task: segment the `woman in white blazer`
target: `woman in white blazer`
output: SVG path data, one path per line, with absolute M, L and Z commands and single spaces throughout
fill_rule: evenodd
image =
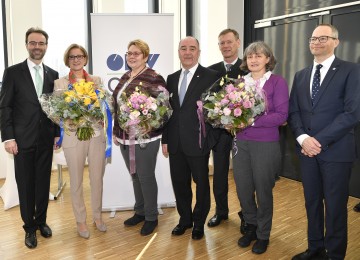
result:
M 103 186 L 103 177 L 105 169 L 105 151 L 106 143 L 103 131 L 95 131 L 95 135 L 90 140 L 84 141 L 80 141 L 76 136 L 76 132 L 64 133 L 62 145 L 66 160 L 70 177 L 70 186 L 73 210 L 77 224 L 77 230 L 79 235 L 84 238 L 89 238 L 90 234 L 86 222 L 87 217 L 83 194 L 83 175 L 85 163 L 87 158 L 91 191 L 91 200 L 93 221 L 99 231 L 106 232 L 106 226 L 101 217 Z M 84 47 L 77 44 L 71 44 L 64 53 L 64 64 L 70 68 L 69 74 L 55 81 L 55 85 L 54 90 L 67 90 L 69 84 L 79 81 L 94 82 L 96 86 L 101 86 L 101 80 L 99 77 L 90 75 L 84 70 L 88 60 L 88 54 Z

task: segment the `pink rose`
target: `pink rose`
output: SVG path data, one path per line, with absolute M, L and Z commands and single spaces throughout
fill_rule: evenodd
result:
M 243 111 L 239 108 L 235 108 L 237 109 L 234 109 L 234 116 L 237 117 L 241 116 L 242 112 Z
M 245 108 L 251 108 L 253 105 L 251 101 L 249 100 L 247 100 L 243 102 L 244 109 Z
M 225 108 L 223 109 L 223 113 L 225 116 L 229 116 L 231 114 L 231 110 L 229 108 Z

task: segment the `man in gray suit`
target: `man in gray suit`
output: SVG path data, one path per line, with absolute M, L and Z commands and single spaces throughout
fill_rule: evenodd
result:
M 38 98 L 43 93 L 52 93 L 54 86 L 54 80 L 58 78 L 58 72 L 43 64 L 42 60 L 47 50 L 48 34 L 39 28 L 30 28 L 25 34 L 25 42 L 29 57 L 23 62 L 10 67 L 4 71 L 3 82 L 0 94 L 0 125 L 2 141 L 7 152 L 14 155 L 15 173 L 19 196 L 21 217 L 24 223 L 23 227 L 26 233 L 25 238 L 25 245 L 29 248 L 35 248 L 37 245 L 36 230 L 39 229 L 42 236 L 47 238 L 52 236 L 52 232 L 46 221 L 50 184 L 50 179 L 53 149 L 57 149 L 56 140 L 59 133 L 58 129 L 42 110 Z

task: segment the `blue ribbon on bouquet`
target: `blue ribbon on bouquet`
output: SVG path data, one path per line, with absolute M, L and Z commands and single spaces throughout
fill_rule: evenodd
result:
M 102 113 L 103 111 L 104 121 L 104 130 L 106 142 L 105 157 L 106 158 L 107 158 L 111 157 L 112 145 L 112 116 L 108 103 L 100 98 L 99 96 L 100 92 L 98 89 L 95 89 L 95 93 L 96 93 L 100 102 Z
M 62 143 L 64 134 L 63 121 L 63 119 L 60 119 L 60 124 L 59 122 L 60 130 L 60 137 L 58 141 L 56 143 L 57 146 L 60 147 Z

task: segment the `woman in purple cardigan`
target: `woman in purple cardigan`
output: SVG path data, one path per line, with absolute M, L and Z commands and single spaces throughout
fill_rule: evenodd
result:
M 245 49 L 242 63 L 240 67 L 243 71 L 251 72 L 244 77 L 245 82 L 256 82 L 264 90 L 266 98 L 266 112 L 262 115 L 249 127 L 237 133 L 237 142 L 236 140 L 237 151 L 233 159 L 233 172 L 236 185 L 237 193 L 245 220 L 248 225 L 245 234 L 237 241 L 240 247 L 248 247 L 252 241 L 256 240 L 252 248 L 252 253 L 261 254 L 265 252 L 269 243 L 270 232 L 272 224 L 273 210 L 273 197 L 272 190 L 275 184 L 275 176 L 280 169 L 281 161 L 281 155 L 279 139 L 279 127 L 286 122 L 288 114 L 288 106 L 289 94 L 287 82 L 281 76 L 272 74 L 276 61 L 271 49 L 263 42 L 254 42 Z

